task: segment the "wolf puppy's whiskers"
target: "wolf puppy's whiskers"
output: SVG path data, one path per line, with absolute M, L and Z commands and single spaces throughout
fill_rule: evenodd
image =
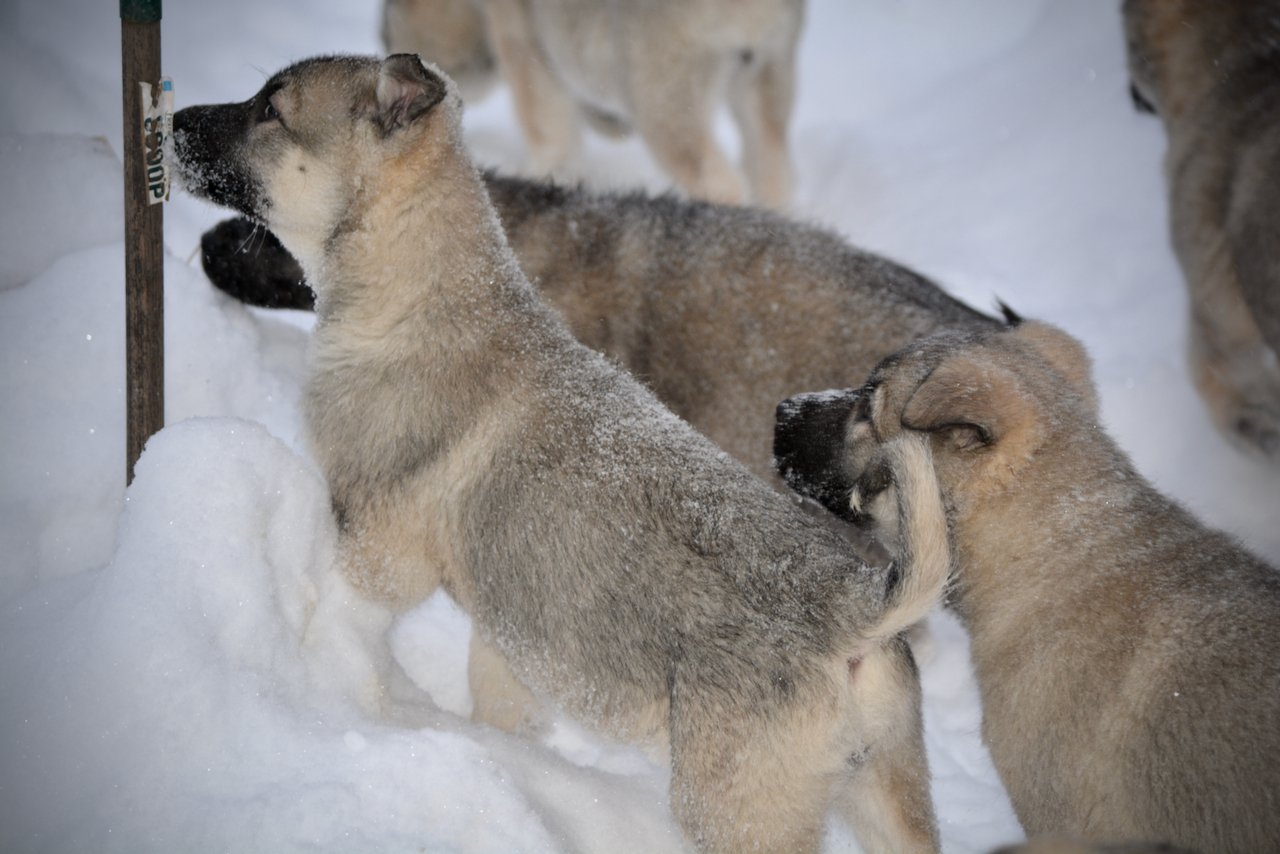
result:
M 440 585 L 472 616 L 476 631 L 470 672 L 478 719 L 514 728 L 533 721 L 533 699 L 547 699 L 608 732 L 670 745 L 673 810 L 690 839 L 707 851 L 815 851 L 829 807 L 840 809 L 869 851 L 929 851 L 937 849 L 921 730 L 918 679 L 899 630 L 924 616 L 939 595 L 949 569 L 942 508 L 926 443 L 909 439 L 889 449 L 886 464 L 897 488 L 900 533 L 891 567 L 870 567 L 852 556 L 842 538 L 798 510 L 659 404 L 640 384 L 576 340 L 524 279 L 460 138 L 458 97 L 447 80 L 412 55 L 384 60 L 343 57 L 304 61 L 280 72 L 249 102 L 187 109 L 177 116 L 177 155 L 196 192 L 263 221 L 301 262 L 318 297 L 307 405 L 314 452 L 328 479 L 340 528 L 343 571 L 363 596 L 399 610 L 417 603 Z

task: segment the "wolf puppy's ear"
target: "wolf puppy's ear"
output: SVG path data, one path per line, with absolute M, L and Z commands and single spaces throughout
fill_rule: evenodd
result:
M 448 84 L 441 76 L 425 67 L 416 54 L 401 53 L 387 57 L 381 65 L 376 86 L 376 109 L 375 120 L 385 133 L 389 134 L 410 124 L 445 98 Z
M 1081 342 L 1056 327 L 1040 322 L 1028 321 L 1019 325 L 1011 335 L 1032 345 L 1041 356 L 1047 360 L 1052 368 L 1064 377 L 1079 394 L 1090 411 L 1097 415 L 1099 404 L 1092 378 L 1092 365 L 1090 357 Z
M 961 355 L 942 362 L 917 388 L 904 407 L 901 420 L 906 428 L 932 433 L 944 440 L 950 448 L 965 455 L 989 448 L 1011 468 L 1034 452 L 1041 442 L 1038 408 L 1014 374 L 1002 366 Z

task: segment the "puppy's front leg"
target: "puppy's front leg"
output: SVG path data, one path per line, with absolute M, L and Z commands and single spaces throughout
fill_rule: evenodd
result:
M 534 733 L 547 723 L 537 698 L 516 677 L 504 656 L 473 627 L 471 638 L 468 665 L 468 678 L 473 701 L 473 720 L 510 732 Z
M 387 636 L 393 617 L 390 609 L 366 597 L 351 584 L 344 569 L 345 558 L 341 557 L 334 568 L 320 581 L 318 597 L 313 610 L 303 629 L 302 651 L 314 683 L 323 690 L 339 694 L 356 703 L 368 714 L 377 718 L 385 717 L 388 677 L 393 663 Z M 340 556 L 350 551 L 340 547 Z
M 335 563 L 318 582 L 316 602 L 302 629 L 302 649 L 316 685 L 356 702 L 366 713 L 380 720 L 395 719 L 406 722 L 415 720 L 431 703 L 393 659 L 388 633 L 397 614 L 428 597 L 440 583 L 437 565 L 421 558 L 427 549 L 420 539 L 392 540 L 377 526 L 350 523 L 340 535 Z

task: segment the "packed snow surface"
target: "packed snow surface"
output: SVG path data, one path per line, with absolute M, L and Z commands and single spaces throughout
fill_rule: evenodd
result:
M 432 852 L 679 851 L 682 844 L 668 807 L 665 770 L 646 755 L 561 721 L 540 741 L 471 725 L 465 673 L 469 620 L 441 595 L 396 620 L 391 647 L 410 684 L 434 701 L 401 720 L 373 720 L 323 678 L 340 638 L 315 646 L 301 639 L 318 600 L 334 594 L 334 529 L 325 486 L 307 453 L 299 402 L 311 316 L 249 310 L 212 290 L 195 260 L 200 233 L 226 214 L 180 194 L 166 209 L 166 429 L 149 442 L 131 488 L 125 489 L 120 77 L 117 4 L 74 0 L 11 0 L 0 11 L 0 348 L 0 792 L 0 851 L 428 851 Z M 812 0 L 801 53 L 800 90 L 793 135 L 798 184 L 793 213 L 921 270 L 980 308 L 1000 300 L 1080 336 L 1093 356 L 1106 424 L 1151 481 L 1273 562 L 1280 561 L 1280 476 L 1237 454 L 1214 432 L 1189 382 L 1183 354 L 1186 314 L 1182 280 L 1167 243 L 1159 123 L 1130 109 L 1117 4 L 1051 0 Z M 379 51 L 377 1 L 296 3 L 233 0 L 166 5 L 163 70 L 176 80 L 178 105 L 246 99 L 275 70 L 309 54 Z M 971 853 L 1022 836 L 979 735 L 981 714 L 963 632 L 947 614 L 936 614 L 917 650 L 923 668 L 928 744 L 944 850 Z M 479 163 L 517 170 L 525 155 L 508 94 L 500 92 L 467 112 L 466 135 Z M 581 178 L 601 186 L 667 186 L 640 144 L 590 140 Z M 850 832 L 832 820 L 827 851 L 857 851 Z

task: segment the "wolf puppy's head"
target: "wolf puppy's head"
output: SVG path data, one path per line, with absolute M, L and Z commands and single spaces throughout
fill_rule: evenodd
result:
M 1052 454 L 1060 431 L 1081 429 L 1096 422 L 1097 404 L 1088 358 L 1079 342 L 1051 326 L 1025 321 L 1007 330 L 977 333 L 945 333 L 918 341 L 880 363 L 862 388 L 795 396 L 779 405 L 775 435 L 775 462 L 790 487 L 816 500 L 841 517 L 860 523 L 885 520 L 879 506 L 890 483 L 884 475 L 882 447 L 903 432 L 923 432 L 929 436 L 940 483 L 952 507 L 1006 489 L 1036 453 Z
M 305 265 L 319 260 L 328 241 L 359 216 L 362 200 L 386 183 L 388 167 L 408 153 L 420 151 L 426 134 L 452 136 L 457 130 L 457 99 L 447 78 L 423 64 L 415 54 L 397 54 L 382 60 L 364 57 L 327 57 L 302 61 L 275 74 L 258 93 L 245 102 L 185 108 L 175 115 L 175 150 L 179 175 L 191 193 L 234 209 L 272 229 Z M 436 109 L 448 97 L 454 109 Z

